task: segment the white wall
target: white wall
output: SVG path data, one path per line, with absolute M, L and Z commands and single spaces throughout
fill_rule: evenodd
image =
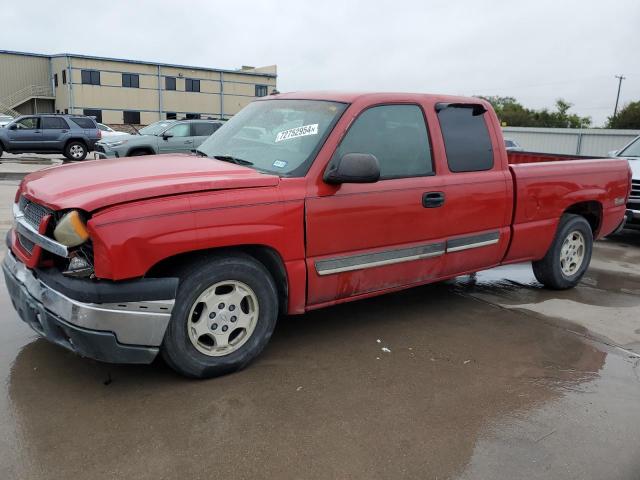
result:
M 585 129 L 538 128 L 526 127 L 502 127 L 504 138 L 513 139 L 526 150 L 547 153 L 576 154 L 598 156 L 606 156 L 609 151 L 619 149 L 628 143 L 640 134 L 640 130 Z

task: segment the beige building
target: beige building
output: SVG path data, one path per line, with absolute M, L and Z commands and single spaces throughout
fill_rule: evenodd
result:
M 12 115 L 50 112 L 84 114 L 96 117 L 99 122 L 110 124 L 148 124 L 161 119 L 186 118 L 229 118 L 255 98 L 270 94 L 276 87 L 276 65 L 261 68 L 243 67 L 237 70 L 229 70 L 69 54 L 47 55 L 0 50 L 0 112 Z

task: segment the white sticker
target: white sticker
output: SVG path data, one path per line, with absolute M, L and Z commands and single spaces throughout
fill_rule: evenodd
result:
M 309 125 L 306 125 L 299 127 L 294 128 L 279 132 L 276 137 L 275 141 L 276 143 L 285 140 L 305 136 L 310 135 L 314 135 L 318 134 L 318 124 L 313 124 Z
M 278 168 L 282 168 L 286 167 L 287 163 L 286 161 L 278 160 L 277 160 L 273 162 L 273 166 Z

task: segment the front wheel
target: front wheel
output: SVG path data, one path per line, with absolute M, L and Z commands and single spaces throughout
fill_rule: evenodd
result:
M 88 151 L 86 146 L 81 142 L 74 141 L 69 143 L 65 148 L 64 155 L 67 159 L 74 161 L 80 161 L 85 159 L 87 155 Z
M 162 353 L 165 360 L 173 369 L 186 376 L 197 378 L 208 378 L 236 371 L 244 367 L 262 351 L 272 335 L 278 315 L 278 302 L 276 286 L 271 276 L 264 266 L 249 256 L 238 254 L 232 256 L 207 258 L 193 264 L 181 276 L 181 281 L 173 312 L 162 347 Z
M 533 270 L 536 279 L 546 287 L 559 290 L 571 288 L 577 285 L 589 266 L 592 254 L 593 240 L 593 234 L 590 225 L 584 217 L 572 214 L 565 214 L 561 218 L 556 235 L 551 246 L 543 259 L 532 262 Z

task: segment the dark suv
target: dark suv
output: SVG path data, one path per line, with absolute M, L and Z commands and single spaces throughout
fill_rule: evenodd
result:
M 95 143 L 101 138 L 101 134 L 94 119 L 80 115 L 69 115 L 42 114 L 38 115 L 20 116 L 0 130 L 0 157 L 4 151 L 11 153 L 61 153 L 70 160 L 84 160 L 88 152 L 93 150 Z

